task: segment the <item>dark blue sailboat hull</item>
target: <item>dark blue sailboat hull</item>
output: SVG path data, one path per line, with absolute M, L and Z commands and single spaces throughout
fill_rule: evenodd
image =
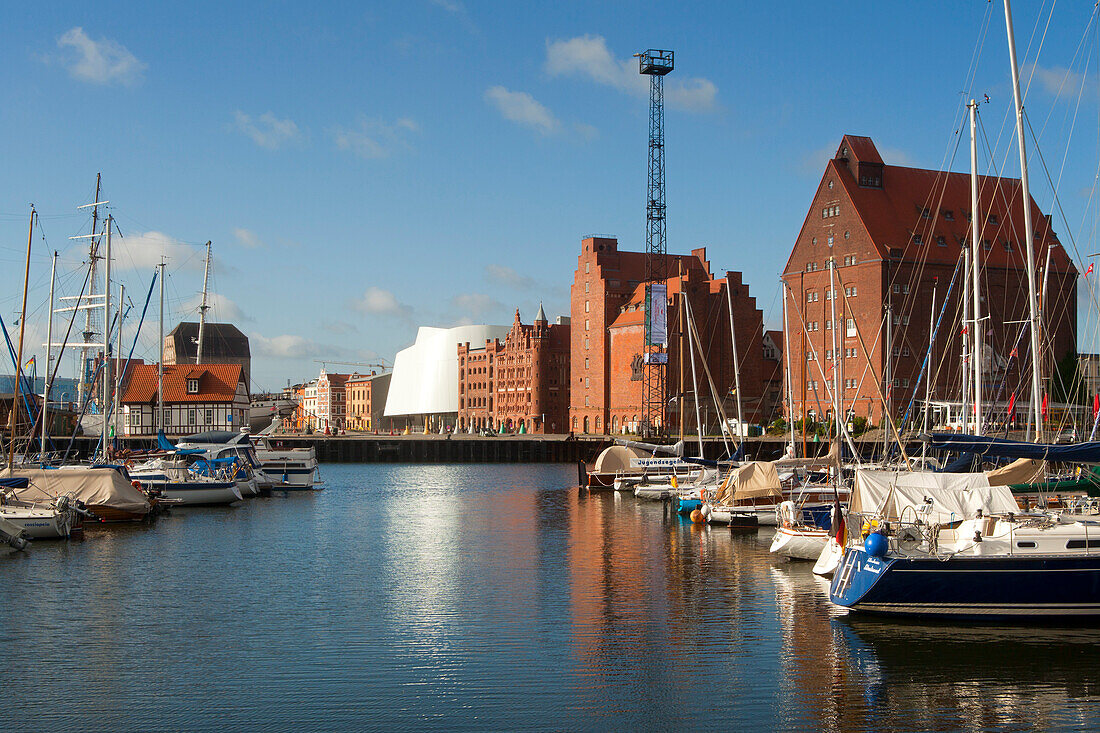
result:
M 1100 616 L 1100 554 L 1088 556 L 974 557 L 943 559 L 888 556 L 883 558 L 874 557 L 861 548 L 848 547 L 830 586 L 830 600 L 854 611 L 922 616 L 946 616 L 990 619 L 1019 617 Z

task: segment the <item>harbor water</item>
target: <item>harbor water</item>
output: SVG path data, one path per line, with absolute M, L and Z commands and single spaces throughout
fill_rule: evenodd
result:
M 459 465 L 341 464 L 322 466 L 325 490 L 249 500 L 235 507 L 177 509 L 152 525 L 91 530 L 82 542 L 36 542 L 24 553 L 0 551 L 1 725 L 11 730 L 636 730 L 727 729 L 852 731 L 1090 729 L 1100 728 L 1100 630 L 903 623 L 847 616 L 829 605 L 826 582 L 812 576 L 809 563 L 791 563 L 769 555 L 770 531 L 735 536 L 726 527 L 693 525 L 664 506 L 610 493 L 580 493 L 573 465 Z

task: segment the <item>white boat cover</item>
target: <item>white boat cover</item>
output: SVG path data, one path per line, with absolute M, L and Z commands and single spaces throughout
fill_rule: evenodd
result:
M 924 522 L 946 524 L 973 517 L 980 508 L 985 514 L 1016 512 L 1021 511 L 1010 490 L 1004 486 L 991 486 L 985 473 L 964 474 L 856 469 L 855 489 L 851 496 L 849 509 L 852 514 L 877 514 L 889 521 L 904 519 L 916 519 L 928 499 L 932 499 L 932 511 L 925 516 Z
M 634 467 L 631 462 L 637 459 L 646 457 L 646 455 L 637 449 L 620 445 L 615 445 L 604 449 L 596 459 L 594 473 L 615 473 L 628 470 Z
M 1014 484 L 1025 484 L 1038 483 L 1044 481 L 1046 476 L 1046 462 L 1036 459 L 1020 458 L 1004 466 L 985 472 L 991 486 L 1006 486 Z
M 3 469 L 0 473 L 2 477 L 26 477 L 29 481 L 28 488 L 15 490 L 16 499 L 31 502 L 51 502 L 58 496 L 65 495 L 88 506 L 96 505 L 109 507 L 122 511 L 138 514 L 148 513 L 150 506 L 145 494 L 132 486 L 118 470 L 107 468 L 80 468 L 50 469 L 31 468 Z

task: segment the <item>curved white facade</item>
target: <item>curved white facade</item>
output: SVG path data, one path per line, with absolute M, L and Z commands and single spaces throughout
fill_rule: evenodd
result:
M 472 325 L 452 328 L 419 327 L 415 344 L 396 354 L 384 415 L 391 416 L 450 413 L 458 413 L 458 344 L 469 342 L 472 348 L 483 347 L 486 340 L 499 339 L 503 341 L 510 329 L 506 326 Z

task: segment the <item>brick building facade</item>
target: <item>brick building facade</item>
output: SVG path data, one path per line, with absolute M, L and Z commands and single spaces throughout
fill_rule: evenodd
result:
M 605 434 L 633 431 L 643 413 L 641 359 L 644 336 L 644 300 L 645 252 L 619 252 L 617 239 L 592 237 L 584 239 L 571 292 L 572 321 L 569 425 L 573 432 Z M 734 381 L 726 278 L 713 278 L 705 249 L 696 249 L 689 255 L 666 255 L 668 272 L 679 274 L 667 280 L 669 297 L 668 319 L 669 341 L 666 392 L 669 404 L 666 426 L 670 432 L 678 429 L 680 409 L 683 405 L 686 429 L 694 430 L 695 419 L 688 346 L 681 336 L 681 291 L 686 293 L 703 348 L 696 350 L 696 373 L 704 424 L 714 431 L 718 415 L 703 366 L 706 361 L 729 418 L 736 416 L 733 398 Z M 768 388 L 763 351 L 763 319 L 739 273 L 729 272 L 729 278 L 740 361 L 742 398 L 747 422 L 767 421 L 774 409 L 771 399 L 776 390 Z M 684 374 L 684 399 L 680 399 L 680 373 Z
M 955 271 L 971 236 L 970 175 L 885 165 L 870 138 L 846 135 L 827 165 L 782 276 L 788 287 L 787 322 L 795 418 L 812 413 L 819 421 L 831 415 L 825 382 L 833 380 L 833 322 L 829 262 L 835 263 L 837 360 L 846 412 L 881 423 L 884 409 L 876 382 L 889 400 L 891 415 L 903 414 L 915 390 L 930 339 L 933 304 L 939 314 L 950 286 L 951 293 L 929 361 L 932 366 L 932 400 L 959 401 L 961 394 L 962 313 L 960 295 L 964 288 L 961 266 Z M 1030 357 L 1025 325 L 1028 315 L 1021 187 L 1018 179 L 979 177 L 981 286 L 984 341 L 985 402 L 1007 403 L 1013 391 L 1026 400 Z M 1031 201 L 1037 273 L 1046 280 L 1042 327 L 1048 363 L 1075 349 L 1077 271 L 1052 230 L 1050 219 Z M 886 354 L 890 353 L 891 384 L 885 385 Z M 1049 256 L 1049 273 L 1042 273 Z M 885 322 L 888 312 L 890 345 Z
M 523 325 L 517 309 L 513 325 L 502 343 L 499 339 L 487 340 L 483 345 L 459 344 L 459 404 L 457 429 L 462 431 L 487 429 L 544 433 L 565 432 L 568 406 L 570 324 L 566 318 L 550 325 L 541 306 L 532 325 Z
M 322 432 L 344 429 L 346 414 L 345 383 L 352 375 L 347 374 L 327 373 L 323 367 L 316 382 L 316 428 Z

